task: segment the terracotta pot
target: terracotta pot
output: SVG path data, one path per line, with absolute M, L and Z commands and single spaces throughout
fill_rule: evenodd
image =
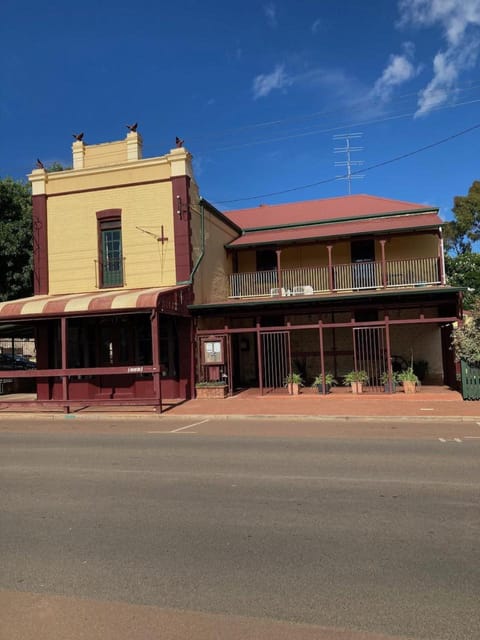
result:
M 406 393 L 415 393 L 416 391 L 416 383 L 413 381 L 403 381 L 403 386 L 405 394 Z
M 355 394 L 361 394 L 363 391 L 363 383 L 361 382 L 355 382 L 355 381 L 351 383 L 352 393 Z
M 301 386 L 297 383 L 288 383 L 289 394 L 292 395 L 299 395 L 299 386 Z

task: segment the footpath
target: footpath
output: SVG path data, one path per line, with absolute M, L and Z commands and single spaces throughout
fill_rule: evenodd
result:
M 397 393 L 388 395 L 371 393 L 355 395 L 344 389 L 336 389 L 325 397 L 306 388 L 299 396 L 290 396 L 284 393 L 268 393 L 261 395 L 258 389 L 250 389 L 223 399 L 195 399 L 187 401 L 164 400 L 162 416 L 199 418 L 206 417 L 238 418 L 269 417 L 290 417 L 295 419 L 339 420 L 388 418 L 397 420 L 420 419 L 428 421 L 480 421 L 480 402 L 464 401 L 460 393 L 444 387 L 421 387 L 416 394 Z M 122 418 L 153 417 L 157 412 L 150 406 L 122 406 L 112 407 L 90 405 L 74 411 L 75 417 Z M 5 417 L 37 416 L 64 417 L 63 411 L 58 409 L 20 405 L 21 398 L 17 396 L 1 396 L 3 404 L 0 409 L 0 420 Z

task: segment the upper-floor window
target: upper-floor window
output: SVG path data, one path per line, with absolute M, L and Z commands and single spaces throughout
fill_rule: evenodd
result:
M 97 212 L 99 239 L 99 273 L 100 287 L 105 288 L 123 286 L 124 282 L 121 223 L 121 210 L 108 210 Z

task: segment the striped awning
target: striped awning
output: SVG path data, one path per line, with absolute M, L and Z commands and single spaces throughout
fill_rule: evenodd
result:
M 190 301 L 190 287 L 186 286 L 125 290 L 118 290 L 53 296 L 41 295 L 0 303 L 0 321 L 7 320 L 70 315 L 83 315 L 158 309 L 166 312 L 170 311 L 175 312 L 186 311 L 186 306 Z

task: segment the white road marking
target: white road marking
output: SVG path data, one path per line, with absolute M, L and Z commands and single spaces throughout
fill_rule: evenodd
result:
M 462 440 L 458 438 L 454 438 L 454 441 L 458 443 L 461 443 L 462 441 Z
M 438 438 L 440 442 L 445 443 L 446 441 L 446 439 L 442 438 Z
M 170 431 L 148 431 L 147 434 L 150 434 L 167 435 L 173 432 Z M 184 432 L 183 435 L 195 434 L 198 432 L 192 431 L 186 431 L 188 432 Z
M 434 409 L 432 408 L 420 408 L 421 411 L 434 411 Z
M 480 439 L 480 436 L 464 436 L 465 439 Z
M 171 431 L 168 433 L 177 433 L 186 429 L 188 429 L 194 426 L 196 426 L 205 423 L 209 421 L 209 419 L 206 419 L 199 422 L 193 423 L 177 429 Z
M 438 440 L 443 443 L 451 442 L 462 443 L 462 440 L 458 438 L 448 439 L 440 438 L 439 436 Z

